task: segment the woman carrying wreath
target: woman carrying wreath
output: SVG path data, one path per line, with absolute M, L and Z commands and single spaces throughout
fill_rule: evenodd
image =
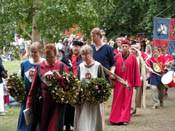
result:
M 83 104 L 76 106 L 75 110 L 74 125 L 74 131 L 102 131 L 102 119 L 104 107 L 103 103 L 99 104 L 93 104 L 86 101 Z M 103 69 L 100 63 L 94 60 L 92 56 L 93 51 L 91 47 L 87 45 L 84 45 L 81 49 L 81 54 L 83 61 L 79 66 L 77 71 L 77 75 L 80 80 L 84 82 L 86 82 L 93 78 L 105 78 Z
M 68 70 L 67 66 L 62 63 L 61 61 L 57 61 L 56 58 L 56 48 L 54 44 L 49 44 L 45 46 L 44 52 L 46 60 L 40 63 L 40 64 L 36 69 L 32 83 L 31 89 L 28 96 L 27 103 L 27 108 L 28 108 L 32 111 L 34 110 L 33 105 L 36 105 L 36 101 L 38 97 L 38 93 L 42 95 L 39 97 L 42 97 L 41 107 L 38 113 L 42 113 L 41 114 L 39 121 L 39 130 L 42 131 L 63 131 L 64 122 L 65 104 L 57 103 L 53 100 L 49 91 L 49 87 L 51 83 L 51 80 L 54 79 L 59 80 L 61 84 L 60 85 L 65 87 L 63 78 L 60 74 L 60 70 L 62 72 L 68 72 Z
M 32 57 L 28 59 L 21 63 L 21 68 L 19 72 L 19 76 L 21 76 L 23 78 L 27 92 L 27 94 L 26 94 L 24 99 L 21 104 L 21 110 L 20 110 L 18 122 L 17 131 L 29 131 L 31 130 L 31 126 L 26 125 L 26 124 L 23 112 L 25 110 L 26 106 L 27 97 L 30 89 L 31 85 L 35 70 L 36 66 L 39 65 L 40 62 L 44 60 L 45 59 L 41 58 L 42 48 L 41 44 L 38 42 L 34 42 L 30 47 L 30 55 Z

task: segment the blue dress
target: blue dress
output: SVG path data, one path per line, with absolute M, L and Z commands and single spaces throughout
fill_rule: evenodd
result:
M 25 86 L 27 90 L 27 94 L 24 100 L 21 104 L 21 108 L 18 121 L 17 131 L 29 131 L 31 130 L 31 126 L 27 126 L 25 120 L 23 112 L 24 109 L 25 111 L 27 98 L 32 82 L 32 73 L 33 75 L 36 67 L 36 64 L 31 64 L 29 60 L 27 60 L 21 63 L 21 75 L 24 80 Z

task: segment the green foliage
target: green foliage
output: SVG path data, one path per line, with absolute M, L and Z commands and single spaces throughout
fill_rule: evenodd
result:
M 20 33 L 21 35 L 22 31 L 19 25 L 23 24 L 25 29 L 30 33 L 31 33 L 31 27 L 29 26 L 32 21 L 32 10 L 31 12 L 32 2 L 34 0 L 19 0 L 21 1 L 13 0 L 1 0 L 0 11 L 0 30 L 1 28 L 0 35 L 0 43 L 4 45 L 6 45 L 10 43 L 12 41 L 14 41 L 14 36 L 15 32 Z M 26 37 L 25 35 L 22 37 Z
M 101 16 L 108 13 L 106 6 L 109 0 L 70 0 L 42 0 L 38 3 L 35 2 L 35 0 L 2 0 L 0 8 L 0 26 L 1 30 L 0 35 L 0 39 L 1 43 L 6 44 L 10 42 L 8 41 L 13 41 L 15 31 L 20 34 L 25 38 L 29 40 L 29 36 L 26 33 L 32 34 L 32 25 L 39 30 L 42 38 L 46 38 L 50 42 L 54 42 L 59 40 L 62 34 L 65 30 L 70 28 L 76 24 L 80 27 L 80 31 L 84 33 L 85 36 L 89 37 L 90 30 L 94 27 L 99 25 L 99 19 L 103 17 Z M 33 17 L 37 18 L 33 24 Z M 5 35 L 4 37 L 4 33 L 6 33 Z
M 121 0 L 38 0 L 39 3 L 34 2 L 37 0 L 1 0 L 0 7 L 0 45 L 8 45 L 8 43 L 14 40 L 14 33 L 18 33 L 22 35 L 25 39 L 30 39 L 29 34 L 32 35 L 32 26 L 39 30 L 41 37 L 46 39 L 50 42 L 55 42 L 59 40 L 62 36 L 64 31 L 70 28 L 74 25 L 78 25 L 81 32 L 88 38 L 90 38 L 90 32 L 93 27 L 99 27 L 103 29 L 106 33 L 107 37 L 110 38 L 121 34 L 134 35 L 138 33 L 144 32 L 152 35 L 153 25 L 153 20 L 154 16 L 163 17 L 175 17 L 175 10 L 173 10 L 174 0 L 129 0 L 125 1 Z M 36 21 L 33 21 L 34 16 Z
M 143 32 L 149 35 L 151 35 L 153 31 L 153 20 L 155 16 L 167 18 L 167 17 L 171 18 L 175 17 L 175 10 L 172 8 L 175 2 L 175 1 L 171 0 L 163 1 L 165 0 L 129 0 L 125 1 L 121 0 L 117 0 L 113 2 L 114 8 L 113 12 L 112 12 L 110 17 L 106 17 L 105 22 L 107 26 L 103 27 L 105 29 L 107 37 L 112 38 L 110 37 L 118 36 L 122 34 L 131 35 L 136 35 L 137 33 L 141 33 Z M 104 21 L 103 22 L 102 20 L 101 25 L 104 25 Z
M 45 1 L 41 3 L 41 9 L 37 11 L 37 24 L 38 28 L 40 31 L 41 35 L 45 37 L 51 41 L 58 41 L 58 40 L 60 37 L 60 33 L 65 31 L 65 29 L 69 29 L 69 28 L 73 27 L 73 25 L 77 24 L 83 32 L 88 34 L 89 33 L 88 29 L 93 25 L 94 27 L 96 23 L 95 18 L 96 20 L 96 13 L 91 5 L 92 4 L 88 1 L 79 0 L 69 1 L 63 1 L 51 0 L 53 1 L 48 0 L 50 1 Z

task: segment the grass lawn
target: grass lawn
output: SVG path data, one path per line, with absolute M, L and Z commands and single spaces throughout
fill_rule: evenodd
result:
M 18 73 L 19 69 L 20 69 L 20 65 L 21 61 L 14 61 L 12 62 L 3 62 L 3 64 L 6 70 L 8 70 L 8 75 L 11 75 L 13 73 Z
M 8 111 L 5 116 L 0 116 L 0 131 L 16 131 L 17 129 L 17 125 L 19 113 L 20 107 L 18 106 L 14 107 L 7 107 L 7 111 Z
M 8 111 L 5 116 L 0 116 L 0 131 L 16 131 L 17 129 L 17 125 L 19 113 L 20 107 L 18 106 L 14 107 L 7 107 L 7 111 Z M 12 62 L 3 62 L 3 64 L 6 70 L 8 70 L 8 75 L 11 75 L 13 73 L 18 73 L 19 69 L 20 69 L 20 65 L 21 61 L 14 61 Z

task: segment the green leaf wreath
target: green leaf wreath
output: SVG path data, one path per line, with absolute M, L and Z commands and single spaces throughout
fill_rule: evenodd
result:
M 27 93 L 25 86 L 24 81 L 21 76 L 20 79 L 17 75 L 17 73 L 12 73 L 14 74 L 10 75 L 8 79 L 7 78 L 7 82 L 6 85 L 11 87 L 12 88 L 8 88 L 8 92 L 10 95 L 11 96 L 16 100 L 14 101 L 20 102 L 20 103 L 24 100 Z
M 61 74 L 64 80 L 65 87 L 61 86 L 61 82 L 58 80 L 53 79 L 52 81 L 52 85 L 49 88 L 52 98 L 57 102 L 64 103 L 68 103 L 74 106 L 78 103 L 79 103 L 80 96 L 79 95 L 81 90 L 80 87 L 81 89 L 81 84 L 79 80 L 75 77 L 74 76 L 72 73 L 68 74 L 69 73 L 63 73 Z
M 108 99 L 111 94 L 111 90 L 110 85 L 107 81 L 102 78 L 94 78 L 92 79 L 85 84 L 87 84 L 86 86 L 85 93 L 86 97 L 85 95 L 86 101 L 87 101 L 94 104 L 99 104 L 104 102 L 108 100 Z

